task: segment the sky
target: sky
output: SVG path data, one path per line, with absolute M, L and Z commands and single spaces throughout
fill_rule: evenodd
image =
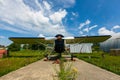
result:
M 3 45 L 8 45 L 12 42 L 7 38 L 12 37 L 49 37 L 54 36 L 57 34 L 62 34 L 65 36 L 89 36 L 108 35 L 113 35 L 120 32 L 120 4 L 119 6 L 120 0 L 0 0 L 0 44 Z

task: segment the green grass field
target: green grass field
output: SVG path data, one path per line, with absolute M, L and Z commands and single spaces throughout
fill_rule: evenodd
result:
M 4 58 L 0 59 L 0 76 L 2 76 L 10 72 L 18 69 L 29 64 L 39 60 L 43 58 L 43 55 L 44 51 L 39 51 L 25 50 L 25 51 L 11 52 L 10 53 L 10 57 L 6 58 Z
M 77 54 L 77 56 L 78 58 L 90 63 L 91 63 L 98 66 L 107 70 L 115 73 L 119 75 L 120 75 L 120 56 L 111 56 L 107 53 L 106 52 L 104 56 L 106 57 L 102 57 L 101 54 L 103 53 L 92 53 L 90 54 Z

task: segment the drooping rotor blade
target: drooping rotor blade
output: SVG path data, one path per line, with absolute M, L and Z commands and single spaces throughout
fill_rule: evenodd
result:
M 66 42 L 66 44 L 74 43 L 74 39 L 76 38 L 72 37 L 64 37 L 64 38 Z
M 45 43 L 45 38 L 43 37 L 10 37 L 9 39 L 15 43 L 22 44 L 34 44 Z
M 67 40 L 72 39 L 74 39 L 74 37 L 64 37 L 63 39 Z
M 46 43 L 51 44 L 53 44 L 55 39 L 57 38 L 54 37 L 47 37 L 45 38 L 46 42 Z M 64 37 L 63 39 L 68 43 L 69 41 L 69 43 L 74 41 L 74 37 Z
M 103 35 L 105 36 L 89 36 L 79 37 L 75 37 L 74 42 L 77 43 L 98 43 L 103 42 L 110 38 L 112 36 L 108 35 Z
M 10 37 L 9 39 L 15 43 L 22 44 L 42 44 L 40 43 L 45 44 L 53 44 L 55 39 L 57 38 L 53 37 L 49 38 L 51 37 L 47 38 L 41 37 Z M 112 36 L 108 35 L 105 35 L 107 36 L 91 36 L 77 37 L 66 37 L 62 38 L 65 39 L 67 44 L 74 43 L 97 43 L 102 42 L 110 38 Z

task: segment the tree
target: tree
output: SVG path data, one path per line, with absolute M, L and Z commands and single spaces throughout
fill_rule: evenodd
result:
M 34 50 L 45 50 L 45 46 L 42 44 L 32 44 L 32 45 L 31 49 Z
M 21 44 L 13 43 L 8 46 L 9 51 L 20 51 L 21 46 L 19 45 Z

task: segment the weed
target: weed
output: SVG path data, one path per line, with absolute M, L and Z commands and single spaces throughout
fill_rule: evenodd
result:
M 73 68 L 73 64 L 70 62 L 65 62 L 64 58 L 60 59 L 60 61 L 59 68 L 55 68 L 55 69 L 57 76 L 57 80 L 76 80 L 78 71 L 74 66 Z

